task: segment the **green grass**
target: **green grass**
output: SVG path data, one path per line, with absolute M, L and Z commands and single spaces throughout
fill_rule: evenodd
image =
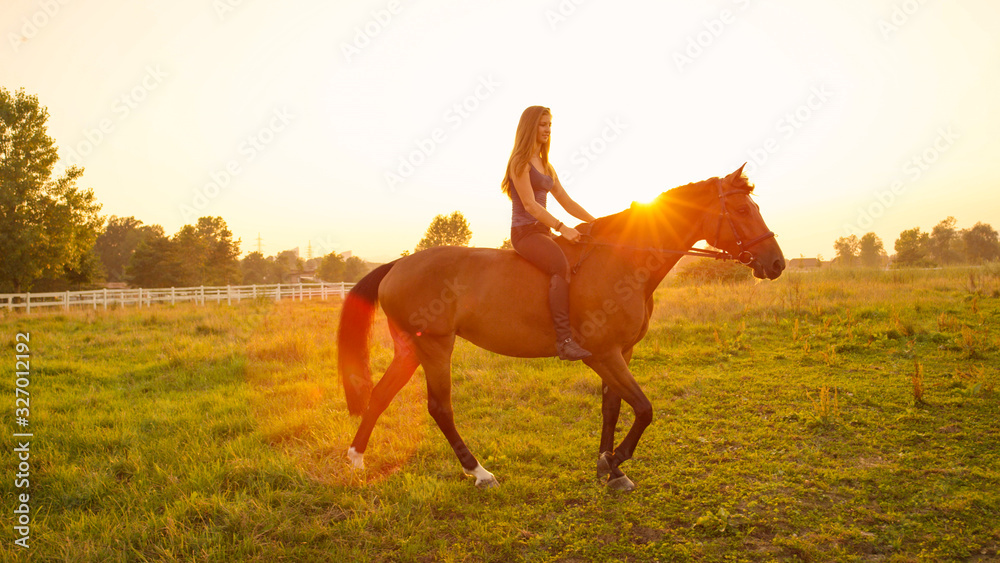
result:
M 789 273 L 773 283 L 695 286 L 668 281 L 659 291 L 649 334 L 636 350 L 631 369 L 654 405 L 655 418 L 625 470 L 638 486 L 632 494 L 610 493 L 594 479 L 600 428 L 600 391 L 596 376 L 580 364 L 498 357 L 461 342 L 454 357 L 456 421 L 468 445 L 502 485 L 496 490 L 476 490 L 427 413 L 420 370 L 376 426 L 363 474 L 351 472 L 345 454 L 358 421 L 348 416 L 335 368 L 338 302 L 249 302 L 239 306 L 175 307 L 1 317 L 0 334 L 10 366 L 0 386 L 6 405 L 0 484 L 5 500 L 24 490 L 15 489 L 13 343 L 17 331 L 31 332 L 31 550 L 13 546 L 13 508 L 8 501 L 1 516 L 4 561 L 979 561 L 1000 558 L 1000 394 L 1000 275 L 990 268 L 931 271 Z M 390 342 L 383 325 L 377 327 L 372 354 L 376 374 L 391 360 Z M 632 418 L 625 408 L 619 438 Z

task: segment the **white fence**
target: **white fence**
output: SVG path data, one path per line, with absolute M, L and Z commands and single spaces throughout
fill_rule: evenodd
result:
M 192 302 L 199 304 L 214 302 L 238 303 L 243 300 L 262 299 L 280 300 L 285 299 L 325 299 L 335 296 L 343 298 L 354 285 L 353 283 L 299 283 L 263 285 L 145 289 L 106 289 L 70 292 L 0 294 L 0 309 L 14 310 L 22 309 L 29 313 L 36 309 L 54 307 L 67 310 L 71 307 L 86 307 L 106 309 L 110 306 L 122 306 L 148 307 L 156 304 Z

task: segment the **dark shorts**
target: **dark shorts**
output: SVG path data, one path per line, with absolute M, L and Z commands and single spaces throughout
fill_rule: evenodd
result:
M 569 280 L 569 264 L 563 252 L 553 238 L 550 229 L 541 223 L 536 223 L 511 228 L 511 242 L 516 252 L 549 276 L 559 275 L 565 279 Z

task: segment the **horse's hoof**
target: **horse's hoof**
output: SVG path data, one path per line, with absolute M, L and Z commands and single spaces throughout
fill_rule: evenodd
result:
M 628 477 L 623 475 L 623 476 L 608 480 L 607 487 L 612 490 L 628 492 L 634 490 L 635 484 Z
M 493 474 L 486 470 L 480 465 L 478 464 L 473 470 L 464 469 L 465 474 L 476 477 L 476 487 L 484 489 L 498 487 L 499 485 Z
M 364 470 L 364 453 L 358 453 L 353 446 L 348 449 L 347 454 L 352 463 L 352 467 L 356 470 Z
M 482 489 L 489 489 L 499 487 L 498 481 L 492 475 L 487 478 L 477 478 L 476 487 Z
M 605 481 L 610 475 L 611 471 L 610 462 L 611 454 L 606 452 L 601 454 L 600 455 L 597 464 L 597 477 L 599 481 Z

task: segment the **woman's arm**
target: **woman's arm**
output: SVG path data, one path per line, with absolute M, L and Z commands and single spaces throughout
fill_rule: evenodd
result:
M 596 219 L 581 206 L 570 197 L 561 184 L 557 175 L 554 175 L 554 183 L 551 192 L 560 205 L 571 215 L 585 222 L 591 222 Z
M 557 219 L 535 200 L 530 181 L 529 165 L 527 164 L 519 171 L 515 171 L 512 178 L 517 197 L 519 197 L 526 211 L 537 220 L 548 227 L 556 230 L 572 242 L 578 240 L 580 235 L 575 229 L 564 224 Z M 562 206 L 562 201 L 557 198 Z M 555 191 L 555 183 L 552 191 Z M 574 214 L 578 218 L 582 218 Z

